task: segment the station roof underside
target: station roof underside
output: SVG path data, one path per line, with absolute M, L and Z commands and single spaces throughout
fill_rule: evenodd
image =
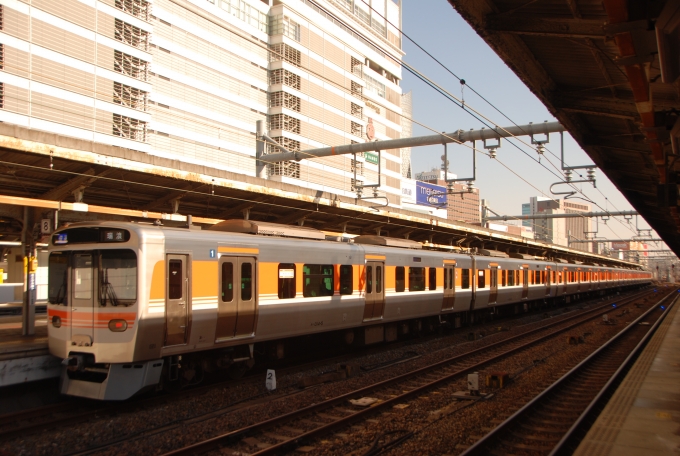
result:
M 448 1 L 546 106 L 650 225 L 676 254 L 680 254 L 677 174 L 680 169 L 678 142 L 680 135 L 680 65 L 678 58 L 680 35 L 680 0 L 450 0 Z
M 606 265 L 623 265 L 630 264 L 613 259 L 462 223 L 458 224 L 416 213 L 392 208 L 372 208 L 372 203 L 329 193 L 154 156 L 137 151 L 104 145 L 4 124 L 0 125 L 0 241 L 20 241 L 24 217 L 29 216 L 34 234 L 39 235 L 39 220 L 46 218 L 51 219 L 58 209 L 60 222 L 108 220 L 153 222 L 158 219 L 165 225 L 185 226 L 188 214 L 195 225 L 213 225 L 223 220 L 248 218 L 253 220 L 283 224 L 298 224 L 333 233 L 380 235 L 463 249 L 472 248 L 570 260 Z M 80 194 L 82 199 L 78 204 L 75 197 Z

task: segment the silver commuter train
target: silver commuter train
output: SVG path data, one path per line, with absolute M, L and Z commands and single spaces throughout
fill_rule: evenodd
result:
M 499 258 L 422 249 L 418 242 L 374 236 L 359 236 L 351 243 L 326 240 L 325 233 L 312 229 L 233 219 L 203 230 L 118 222 L 77 223 L 54 233 L 49 245 L 48 330 L 50 353 L 64 360 L 60 391 L 65 394 L 105 400 L 124 400 L 148 388 L 199 382 L 202 373 L 224 368 L 239 372 L 253 365 L 256 344 L 264 345 L 277 358 L 283 357 L 286 338 L 324 332 L 337 332 L 346 343 L 374 343 L 394 340 L 428 321 L 445 322 L 457 327 L 504 308 L 516 312 L 547 300 L 565 300 L 582 293 L 641 285 L 651 281 L 651 274 L 640 270 L 510 258 Z

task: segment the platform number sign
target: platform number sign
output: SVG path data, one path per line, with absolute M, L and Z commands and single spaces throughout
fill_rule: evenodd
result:
M 41 222 L 41 234 L 50 234 L 52 231 L 51 227 L 52 223 L 51 219 L 42 219 Z

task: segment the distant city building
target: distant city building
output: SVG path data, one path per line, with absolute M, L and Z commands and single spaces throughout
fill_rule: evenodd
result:
M 481 225 L 481 214 L 479 193 L 479 189 L 475 188 L 472 193 L 466 193 L 467 185 L 463 183 L 453 183 L 453 192 L 466 192 L 461 194 L 447 195 L 447 219 L 454 222 L 461 222 L 478 225 Z M 429 171 L 422 172 L 416 174 L 416 179 L 422 181 L 446 187 L 445 174 L 447 175 L 448 179 L 456 179 L 457 175 L 450 172 L 446 173 L 443 169 L 434 168 Z
M 556 218 L 523 220 L 523 224 L 530 222 L 536 240 L 540 240 L 560 245 L 569 246 L 583 250 L 592 251 L 591 247 L 588 243 L 580 242 L 588 238 L 591 228 L 591 219 L 586 217 L 574 217 L 570 218 Z M 522 215 L 554 215 L 584 212 L 591 212 L 591 205 L 583 203 L 577 203 L 567 200 L 554 200 L 543 197 L 531 197 L 529 204 L 522 204 Z
M 529 215 L 531 215 L 531 204 L 529 203 L 525 203 L 523 204 L 522 205 L 522 210 L 521 214 L 524 216 Z M 532 227 L 532 223 L 531 220 L 522 220 L 522 225 L 526 227 Z
M 402 112 L 401 122 L 402 130 L 401 138 L 407 138 L 412 136 L 412 92 L 402 94 L 402 104 L 401 102 Z M 410 179 L 413 179 L 413 173 L 411 161 L 411 148 L 401 148 L 402 168 L 402 177 Z

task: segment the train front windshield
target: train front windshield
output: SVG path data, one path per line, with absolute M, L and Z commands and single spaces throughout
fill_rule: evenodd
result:
M 96 304 L 100 306 L 128 306 L 134 304 L 137 298 L 137 258 L 134 251 L 126 249 L 116 249 L 114 250 L 102 250 L 63 252 L 52 252 L 49 257 L 48 280 L 48 300 L 50 304 L 68 305 L 69 298 L 82 299 L 83 293 L 96 297 Z

